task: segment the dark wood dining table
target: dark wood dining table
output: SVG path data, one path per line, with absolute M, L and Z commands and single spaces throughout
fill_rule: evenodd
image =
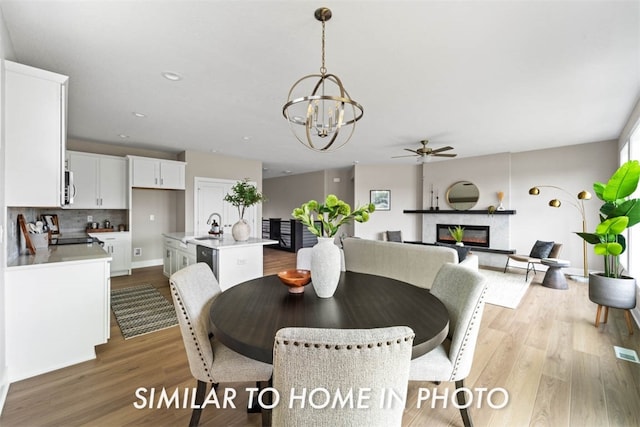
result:
M 311 283 L 305 287 L 304 294 L 291 294 L 276 275 L 265 276 L 239 284 L 222 292 L 215 298 L 210 307 L 210 320 L 212 330 L 218 340 L 233 350 L 255 360 L 271 364 L 274 339 L 276 332 L 283 327 L 304 327 L 350 329 L 364 329 L 394 326 L 410 326 L 415 334 L 412 358 L 420 356 L 432 350 L 445 340 L 449 327 L 449 316 L 445 305 L 427 290 L 397 280 L 374 275 L 351 272 L 342 272 L 337 290 L 332 298 L 318 298 Z

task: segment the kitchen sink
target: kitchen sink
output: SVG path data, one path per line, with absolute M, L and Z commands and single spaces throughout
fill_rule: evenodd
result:
M 222 236 L 211 236 L 210 235 L 206 236 L 196 237 L 195 240 L 221 240 L 222 238 Z

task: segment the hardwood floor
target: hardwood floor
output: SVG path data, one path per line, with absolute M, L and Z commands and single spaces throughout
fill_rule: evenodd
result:
M 485 391 L 479 407 L 476 391 L 470 411 L 476 426 L 640 426 L 640 365 L 615 359 L 613 345 L 634 349 L 640 354 L 640 333 L 634 325 L 635 334 L 630 336 L 621 310 L 611 310 L 608 322 L 597 329 L 593 326 L 596 306 L 588 300 L 586 284 L 570 281 L 566 292 L 541 287 L 542 274 L 538 273 L 518 309 L 514 310 L 486 304 L 472 371 L 465 385 L 472 390 L 503 388 L 509 393 L 509 403 L 503 409 L 493 409 L 487 404 Z M 193 388 L 196 381 L 191 377 L 178 326 L 125 341 L 112 315 L 111 340 L 97 348 L 97 359 L 12 384 L 0 420 L 2 426 L 187 426 L 190 409 L 154 408 L 135 409 L 134 403 L 144 403 L 135 394 L 139 387 L 164 389 L 171 393 Z M 411 383 L 402 426 L 462 426 L 461 417 L 450 400 L 427 400 L 418 408 L 419 393 L 436 390 L 437 396 L 453 395 L 453 384 Z M 260 426 L 260 414 L 246 414 L 246 388 L 254 384 L 224 384 L 237 390 L 236 409 L 217 409 L 211 406 L 203 411 L 200 426 Z M 159 266 L 134 271 L 134 275 L 112 279 L 112 288 L 118 288 L 144 283 L 152 283 L 170 300 L 168 282 Z M 295 265 L 295 254 L 265 248 L 265 275 Z M 494 407 L 502 403 L 504 396 L 497 391 L 493 396 Z

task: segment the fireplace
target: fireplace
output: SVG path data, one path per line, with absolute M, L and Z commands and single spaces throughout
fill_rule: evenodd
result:
M 464 234 L 462 242 L 466 245 L 490 248 L 490 226 L 474 225 L 468 225 L 460 224 L 464 229 Z M 436 224 L 436 232 L 437 242 L 444 243 L 456 243 L 449 231 L 449 228 L 453 229 L 459 224 Z

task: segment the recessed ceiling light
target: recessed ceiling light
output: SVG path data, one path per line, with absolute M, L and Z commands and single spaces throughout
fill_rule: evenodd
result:
M 249 136 L 243 136 L 242 139 L 243 141 L 247 142 L 251 140 L 251 137 Z
M 145 114 L 137 112 L 133 112 L 132 114 L 136 117 L 141 118 L 145 118 L 146 116 Z
M 119 134 L 118 137 L 122 139 L 126 139 L 130 137 L 129 136 L 125 134 Z
M 283 170 L 282 172 L 285 174 L 290 174 L 293 172 L 290 170 Z
M 171 81 L 178 81 L 182 80 L 183 77 L 179 74 L 174 72 L 162 72 L 161 75 L 165 78 Z

